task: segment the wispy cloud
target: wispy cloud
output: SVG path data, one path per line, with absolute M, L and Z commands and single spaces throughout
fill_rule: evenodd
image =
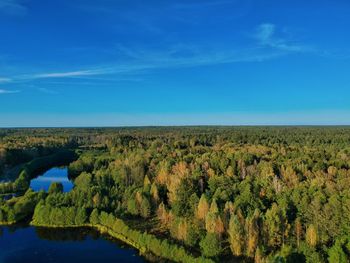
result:
M 279 56 L 282 54 L 277 51 L 263 51 L 259 48 L 252 48 L 241 50 L 227 50 L 221 51 L 182 45 L 161 50 L 151 49 L 138 49 L 124 48 L 122 49 L 127 58 L 124 63 L 110 64 L 98 69 L 77 71 L 58 73 L 47 73 L 28 76 L 26 77 L 30 79 L 59 78 L 68 78 L 77 77 L 82 78 L 90 76 L 90 77 L 100 75 L 118 75 L 120 76 L 134 74 L 139 74 L 154 70 L 174 68 L 180 68 L 206 66 L 243 62 L 259 62 L 271 59 Z
M 6 83 L 11 82 L 11 78 L 0 78 L 0 85 L 2 83 Z
M 120 63 L 111 63 L 103 65 L 88 67 L 84 69 L 80 69 L 57 72 L 48 72 L 15 76 L 11 78 L 13 82 L 27 81 L 39 79 L 78 78 L 96 78 L 100 75 L 110 75 L 114 77 L 124 77 L 130 75 L 134 75 L 161 69 L 194 67 L 236 63 L 260 62 L 273 59 L 293 53 L 297 53 L 314 51 L 306 46 L 294 44 L 281 36 L 276 29 L 276 25 L 269 23 L 265 23 L 257 26 L 253 35 L 255 40 L 250 47 L 237 47 L 221 48 L 188 44 L 175 44 L 160 48 L 132 47 L 128 47 L 118 44 L 115 51 L 120 59 Z M 0 83 L 11 80 L 6 78 L 0 78 Z
M 181 44 L 177 44 L 164 49 L 147 49 L 120 47 L 120 52 L 124 54 L 127 58 L 128 63 L 122 63 L 111 65 L 99 71 L 102 74 L 111 74 L 122 73 L 126 74 L 135 73 L 140 73 L 151 70 L 173 68 L 197 67 L 244 62 L 259 62 L 278 57 L 283 54 L 278 50 L 272 50 L 268 51 L 264 50 L 260 47 L 240 48 L 234 48 L 219 50 L 215 48 Z
M 9 94 L 18 93 L 21 91 L 19 90 L 12 90 L 4 89 L 0 89 L 0 95 L 3 94 Z
M 254 36 L 260 43 L 263 46 L 269 47 L 284 51 L 291 52 L 303 52 L 312 51 L 312 49 L 311 48 L 304 45 L 300 45 L 291 43 L 285 39 L 276 35 L 276 25 L 269 23 L 264 23 L 262 24 L 261 24 L 257 27 L 256 32 Z
M 305 52 L 313 50 L 305 45 L 298 45 L 291 42 L 277 34 L 276 25 L 269 23 L 265 23 L 259 25 L 256 29 L 254 37 L 258 42 L 252 43 L 251 47 L 242 47 L 222 49 L 185 44 L 181 44 L 171 45 L 166 48 L 156 48 L 152 49 L 146 48 L 138 48 L 126 47 L 122 45 L 117 45 L 117 53 L 125 58 L 123 62 L 104 66 L 97 69 L 89 69 L 59 73 L 52 73 L 38 74 L 31 77 L 35 78 L 56 78 L 79 77 L 98 75 L 115 74 L 123 75 L 128 74 L 137 74 L 152 70 L 171 68 L 195 67 L 244 62 L 260 62 L 276 58 L 287 54 L 291 52 Z M 225 4 L 227 1 L 222 1 L 218 4 Z M 270 48 L 268 51 L 266 47 Z
M 130 75 L 140 74 L 154 70 L 176 68 L 207 66 L 243 62 L 260 62 L 281 56 L 281 52 L 275 50 L 269 51 L 264 51 L 259 48 L 249 48 L 233 50 L 218 50 L 205 47 L 199 47 L 188 45 L 175 45 L 162 50 L 156 49 L 135 49 L 123 47 L 119 50 L 124 54 L 125 58 L 123 62 L 110 64 L 101 66 L 97 69 L 96 68 L 62 72 L 30 74 L 16 76 L 12 77 L 14 82 L 25 82 L 33 80 L 42 79 L 75 78 L 91 78 L 100 75 L 113 75 L 123 77 Z
M 21 15 L 26 13 L 27 12 L 27 8 L 21 3 L 24 1 L 16 0 L 0 0 L 0 13 L 3 13 L 11 15 Z
M 40 79 L 41 78 L 58 78 L 77 77 L 82 76 L 97 75 L 101 74 L 100 70 L 82 70 L 78 71 L 73 71 L 63 72 L 45 73 L 37 74 L 29 76 L 24 76 L 24 78 Z

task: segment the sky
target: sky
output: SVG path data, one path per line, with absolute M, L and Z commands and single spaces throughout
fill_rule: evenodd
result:
M 136 1 L 132 0 L 0 0 L 0 127 L 104 126 L 211 125 L 349 125 L 350 119 L 350 0 L 183 0 L 176 1 L 162 0 Z

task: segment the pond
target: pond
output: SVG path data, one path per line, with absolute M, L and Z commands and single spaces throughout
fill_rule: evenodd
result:
M 49 188 L 52 182 L 58 182 L 62 183 L 64 192 L 69 192 L 73 187 L 73 182 L 70 181 L 68 177 L 68 168 L 66 167 L 55 167 L 46 171 L 46 172 L 31 180 L 30 184 L 30 188 L 31 188 L 35 191 L 39 191 L 41 190 L 48 191 Z
M 0 227 L 0 263 L 17 263 L 21 262 L 50 263 L 63 262 L 67 263 L 88 262 L 102 262 L 106 263 L 111 262 L 144 262 L 135 249 L 128 247 L 117 241 L 102 235 L 92 229 L 86 228 L 55 229 L 34 227 Z

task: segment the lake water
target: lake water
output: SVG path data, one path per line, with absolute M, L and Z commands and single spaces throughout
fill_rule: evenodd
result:
M 73 187 L 73 183 L 69 180 L 68 175 L 68 168 L 66 167 L 55 167 L 50 169 L 43 174 L 38 176 L 38 177 L 31 180 L 30 187 L 35 191 L 39 191 L 41 190 L 48 191 L 49 188 L 52 182 L 58 182 L 62 183 L 64 192 L 69 192 Z
M 90 228 L 72 228 L 62 229 L 34 227 L 30 226 L 0 227 L 0 263 L 18 263 L 23 262 L 28 263 L 57 263 L 75 263 L 79 262 L 90 263 L 101 262 L 105 263 L 114 262 L 144 262 L 136 250 L 127 246 L 121 242 L 110 237 L 102 235 Z M 30 187 L 35 191 L 48 190 L 52 182 L 61 182 L 65 192 L 69 192 L 73 188 L 73 184 L 68 178 L 68 171 L 67 167 L 56 167 L 52 168 L 36 178 L 31 180 Z
M 125 246 L 117 241 L 101 235 L 96 231 L 88 228 L 68 229 L 57 229 L 30 227 L 0 227 L 0 263 L 18 263 L 23 262 L 28 263 L 32 262 L 39 263 L 59 263 L 63 262 L 68 263 L 87 262 L 101 262 L 105 263 L 114 262 L 145 262 L 138 254 L 136 250 Z

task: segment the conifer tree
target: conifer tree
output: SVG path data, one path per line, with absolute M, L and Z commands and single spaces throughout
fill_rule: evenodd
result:
M 233 214 L 230 220 L 228 232 L 229 238 L 230 247 L 232 252 L 234 256 L 240 256 L 244 254 L 245 241 L 244 234 L 245 236 L 244 229 L 244 224 L 243 226 L 237 216 Z
M 199 201 L 198 207 L 196 213 L 197 211 L 197 218 L 200 220 L 205 220 L 205 218 L 209 210 L 209 205 L 206 197 L 203 193 Z

